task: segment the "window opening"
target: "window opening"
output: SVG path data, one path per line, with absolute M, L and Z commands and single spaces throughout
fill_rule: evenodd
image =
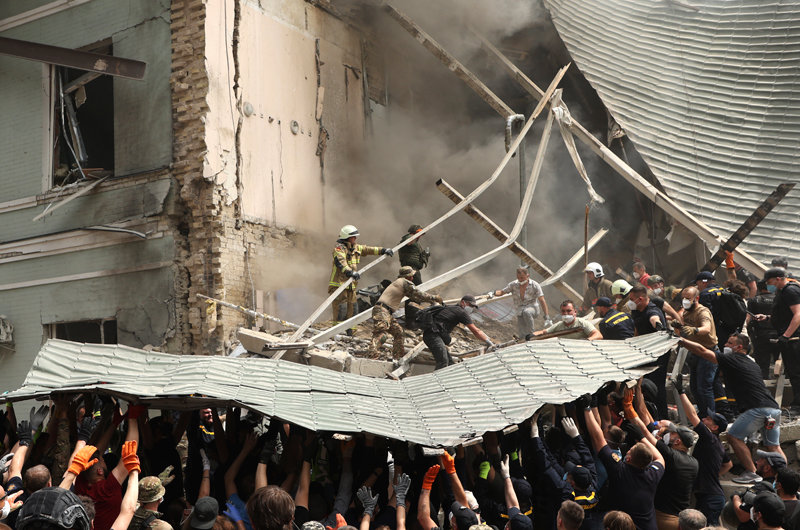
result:
M 85 343 L 106 344 L 117 344 L 117 323 L 115 319 L 104 319 L 102 320 L 95 320 L 55 323 L 49 325 L 49 336 L 53 338 Z
M 53 172 L 52 185 L 57 187 L 88 179 L 96 179 L 114 174 L 114 120 L 113 77 L 55 65 L 54 70 Z M 111 44 L 91 47 L 85 51 L 111 55 Z

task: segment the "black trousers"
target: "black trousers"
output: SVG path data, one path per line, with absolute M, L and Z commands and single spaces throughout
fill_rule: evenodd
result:
M 785 368 L 784 373 L 791 383 L 793 392 L 793 399 L 790 406 L 800 406 L 800 341 L 792 341 L 780 346 L 780 349 Z
M 423 340 L 433 355 L 436 363 L 435 370 L 441 369 L 454 363 L 449 353 L 447 346 L 451 341 L 450 335 L 446 333 L 439 333 L 435 332 L 430 329 L 426 329 L 423 333 Z

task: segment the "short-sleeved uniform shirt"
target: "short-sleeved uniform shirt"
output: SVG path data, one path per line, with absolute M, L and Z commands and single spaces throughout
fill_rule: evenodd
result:
M 753 358 L 741 353 L 731 353 L 715 352 L 716 358 L 725 379 L 726 385 L 735 389 L 737 407 L 740 412 L 755 408 L 767 407 L 772 408 L 780 408 L 767 389 L 763 381 L 761 371 Z
M 81 495 L 88 495 L 95 503 L 95 508 L 96 512 L 93 529 L 96 530 L 109 530 L 120 513 L 120 507 L 122 500 L 122 495 L 121 486 L 110 470 L 107 477 L 103 480 L 94 484 L 89 484 L 80 478 L 75 485 L 75 493 Z
M 599 452 L 599 456 L 606 468 L 608 474 L 610 503 L 611 508 L 623 511 L 630 515 L 638 530 L 657 530 L 654 503 L 655 493 L 659 482 L 664 474 L 664 466 L 659 462 L 654 462 L 642 470 L 624 463 L 606 444 Z
M 730 460 L 718 437 L 709 430 L 704 423 L 700 422 L 694 429 L 699 438 L 695 444 L 693 455 L 698 461 L 699 467 L 694 486 L 694 492 L 707 495 L 723 495 L 724 493 L 719 481 L 719 472 L 722 464 Z
M 574 333 L 565 334 L 560 338 L 575 339 L 586 339 L 595 329 L 594 325 L 589 321 L 579 317 L 576 317 L 572 326 L 567 326 L 564 321 L 559 321 L 546 329 L 544 333 L 550 333 L 569 330 L 574 330 Z
M 611 309 L 601 320 L 599 324 L 599 329 L 605 340 L 621 340 L 635 336 L 635 328 L 632 318 L 626 313 L 613 309 Z
M 651 301 L 647 305 L 642 311 L 635 309 L 630 312 L 638 335 L 643 335 L 656 332 L 656 329 L 650 324 L 650 317 L 654 315 L 658 316 L 665 330 L 666 328 L 666 320 L 663 312 Z
M 788 327 L 793 315 L 791 308 L 792 305 L 800 304 L 800 286 L 795 282 L 789 282 L 776 295 L 772 312 L 771 320 L 774 327 L 779 334 L 783 334 Z M 792 336 L 800 336 L 800 327 L 797 328 Z
M 677 515 L 681 511 L 690 507 L 692 487 L 697 477 L 699 467 L 697 459 L 686 453 L 671 448 L 661 440 L 658 440 L 656 447 L 664 458 L 666 466 L 665 473 L 657 488 L 654 504 L 656 509 L 666 514 Z

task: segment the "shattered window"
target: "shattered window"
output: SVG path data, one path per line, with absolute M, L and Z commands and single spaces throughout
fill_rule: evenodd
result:
M 60 66 L 53 66 L 53 170 L 52 187 L 58 187 L 87 179 L 92 180 L 113 174 L 114 162 L 114 122 L 113 77 Z M 110 43 L 83 49 L 90 52 L 111 55 L 112 51 Z
M 117 344 L 117 323 L 115 319 L 104 319 L 102 320 L 92 320 L 71 322 L 55 323 L 49 325 L 49 337 L 83 343 L 108 344 Z

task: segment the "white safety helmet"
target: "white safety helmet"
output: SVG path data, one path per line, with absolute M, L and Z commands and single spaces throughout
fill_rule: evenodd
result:
M 592 272 L 596 278 L 600 278 L 604 275 L 602 266 L 596 262 L 591 262 L 587 264 L 583 272 Z
M 622 279 L 618 279 L 612 283 L 611 291 L 613 296 L 624 296 L 628 294 L 632 288 L 632 287 L 626 280 Z
M 344 240 L 354 236 L 356 237 L 360 235 L 358 230 L 355 226 L 351 225 L 345 225 L 340 229 L 339 239 Z

